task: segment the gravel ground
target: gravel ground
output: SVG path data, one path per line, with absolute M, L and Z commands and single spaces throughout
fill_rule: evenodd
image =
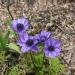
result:
M 32 35 L 39 33 L 42 29 L 45 29 L 47 31 L 51 31 L 52 35 L 51 36 L 61 41 L 61 46 L 62 48 L 60 56 L 58 57 L 61 61 L 66 67 L 68 72 L 67 71 L 67 75 L 74 75 L 75 73 L 75 52 L 74 54 L 75 50 L 75 3 L 61 4 L 56 4 L 54 5 L 50 3 L 46 4 L 40 4 L 36 3 L 34 6 L 30 7 L 29 7 L 24 3 L 22 2 L 18 4 L 13 4 L 10 8 L 10 10 L 15 20 L 16 19 L 23 17 L 27 18 L 30 24 L 30 27 L 28 31 L 27 32 Z M 0 3 L 0 32 L 1 30 L 4 36 L 5 36 L 7 30 L 11 28 L 10 27 L 6 25 L 6 21 L 11 18 L 10 17 L 10 16 L 6 8 L 6 5 L 1 5 Z M 10 36 L 10 39 L 14 38 L 12 37 L 14 36 Z

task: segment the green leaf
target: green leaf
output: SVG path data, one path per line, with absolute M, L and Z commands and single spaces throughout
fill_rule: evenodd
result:
M 42 63 L 43 59 L 42 61 L 43 57 L 43 54 L 39 54 L 39 55 L 34 56 L 34 60 L 35 66 L 40 67 L 42 67 Z
M 44 75 L 45 68 L 45 64 L 42 68 L 42 70 L 40 70 L 40 75 Z
M 18 36 L 14 30 L 10 30 L 10 31 L 14 36 L 17 41 Z
M 2 51 L 2 47 L 0 42 L 0 48 Z
M 62 74 L 66 74 L 65 71 L 66 71 L 64 65 L 61 64 L 58 58 L 52 58 L 54 59 L 50 58 L 50 60 L 48 57 L 48 59 L 50 62 L 49 69 L 49 73 L 52 75 Z
M 22 54 L 18 46 L 12 43 L 11 42 L 8 46 L 9 48 L 14 50 L 21 54 Z
M 9 74 L 10 75 L 18 75 L 18 65 L 14 66 L 14 68 L 12 68 Z
M 14 35 L 15 35 L 14 32 L 14 30 L 10 30 L 10 32 Z
M 9 37 L 10 33 L 10 31 L 8 31 L 5 37 L 5 44 L 9 43 L 8 42 Z
M 3 36 L 2 38 L 2 33 L 0 31 L 0 41 L 2 49 L 3 50 L 5 50 L 5 42 Z

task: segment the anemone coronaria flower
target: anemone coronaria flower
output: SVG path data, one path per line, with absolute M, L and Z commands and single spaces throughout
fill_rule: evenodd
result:
M 56 40 L 55 40 L 52 38 L 51 38 L 46 41 L 45 42 L 44 52 L 46 57 L 50 57 L 53 58 L 59 55 L 60 53 L 61 48 L 60 43 L 60 41 Z
M 19 39 L 18 40 L 18 45 L 22 46 L 21 51 L 22 53 L 26 53 L 27 52 L 30 50 L 34 51 L 35 52 L 39 51 L 38 50 L 36 46 L 36 45 L 38 42 L 38 41 L 34 39 L 34 36 L 30 36 L 26 33 L 22 35 L 21 35 Z
M 12 28 L 17 34 L 21 35 L 27 30 L 29 26 L 28 21 L 24 18 L 19 18 L 21 19 L 14 20 L 11 22 Z
M 42 42 L 44 42 L 50 38 L 50 34 L 52 33 L 48 32 L 44 31 L 46 30 L 42 30 L 41 33 L 35 36 L 35 39 L 39 40 L 37 41 L 41 43 Z

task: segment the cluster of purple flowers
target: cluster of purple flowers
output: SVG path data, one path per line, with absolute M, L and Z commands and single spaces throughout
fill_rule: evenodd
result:
M 18 40 L 18 45 L 22 46 L 21 51 L 23 53 L 25 53 L 31 50 L 34 52 L 38 52 L 37 44 L 40 43 L 44 43 L 44 52 L 46 57 L 50 57 L 53 58 L 59 55 L 60 53 L 61 48 L 60 43 L 60 41 L 55 40 L 52 38 L 50 36 L 51 33 L 49 32 L 44 31 L 46 30 L 42 30 L 41 33 L 40 33 L 35 36 L 30 36 L 30 35 L 26 33 L 26 29 L 27 30 L 29 26 L 28 21 L 24 18 L 20 18 L 22 19 L 14 20 L 12 21 L 11 26 L 12 24 L 12 28 L 17 34 L 21 35 L 20 36 Z

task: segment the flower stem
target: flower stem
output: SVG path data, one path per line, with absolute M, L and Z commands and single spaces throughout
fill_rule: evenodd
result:
M 31 61 L 32 59 L 33 66 L 34 68 L 34 62 L 32 52 L 30 50 Z
M 36 75 L 36 65 L 35 67 L 33 56 L 31 51 L 30 50 L 30 54 L 33 66 L 33 71 L 35 74 Z
M 44 61 L 45 57 L 45 53 L 43 56 L 42 67 L 43 68 Z

